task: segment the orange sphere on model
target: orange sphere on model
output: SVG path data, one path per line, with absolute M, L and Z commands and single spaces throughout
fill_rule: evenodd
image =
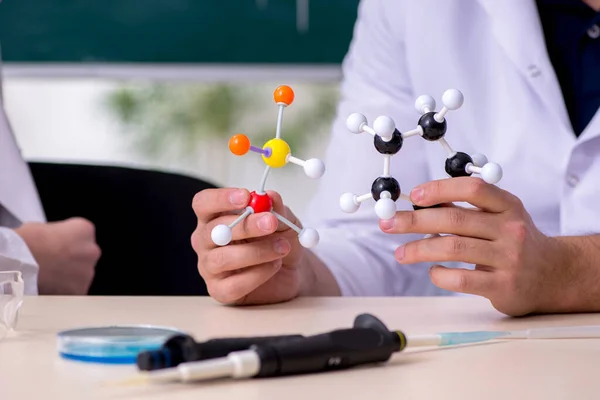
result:
M 236 134 L 230 138 L 229 143 L 229 148 L 232 153 L 239 156 L 246 154 L 249 151 L 251 146 L 249 138 L 245 135 L 241 134 Z
M 295 95 L 291 87 L 283 85 L 276 88 L 274 92 L 274 99 L 277 104 L 283 104 L 287 106 L 291 105 L 294 100 Z

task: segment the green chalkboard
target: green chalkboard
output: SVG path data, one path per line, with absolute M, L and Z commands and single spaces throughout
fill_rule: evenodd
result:
M 40 63 L 227 63 L 339 64 L 347 51 L 352 35 L 359 0 L 50 0 L 0 0 L 0 41 L 4 62 Z

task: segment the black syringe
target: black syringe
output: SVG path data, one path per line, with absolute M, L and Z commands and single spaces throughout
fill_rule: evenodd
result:
M 153 382 L 181 381 L 186 382 L 220 378 L 256 378 L 321 372 L 345 369 L 360 365 L 387 362 L 394 353 L 404 350 L 407 343 L 406 337 L 401 331 L 389 331 L 382 322 L 370 314 L 361 314 L 356 319 L 352 328 L 335 330 L 324 334 L 283 340 L 279 337 L 275 340 L 252 345 L 248 349 L 232 352 L 223 357 L 180 364 L 176 367 L 146 373 L 134 380 Z

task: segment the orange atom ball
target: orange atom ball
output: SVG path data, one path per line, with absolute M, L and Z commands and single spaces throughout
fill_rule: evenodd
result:
M 295 95 L 291 87 L 283 85 L 276 88 L 274 92 L 274 99 L 277 104 L 282 103 L 287 106 L 291 105 L 294 100 Z
M 229 148 L 232 153 L 239 156 L 246 154 L 250 149 L 250 142 L 249 138 L 245 135 L 241 134 L 236 134 L 230 138 L 229 143 Z

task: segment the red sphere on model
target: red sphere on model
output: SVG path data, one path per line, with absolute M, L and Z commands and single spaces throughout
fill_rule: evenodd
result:
M 248 205 L 250 207 L 254 210 L 254 213 L 270 212 L 272 208 L 272 201 L 270 197 L 266 194 L 259 194 L 254 191 L 250 193 L 250 201 Z

